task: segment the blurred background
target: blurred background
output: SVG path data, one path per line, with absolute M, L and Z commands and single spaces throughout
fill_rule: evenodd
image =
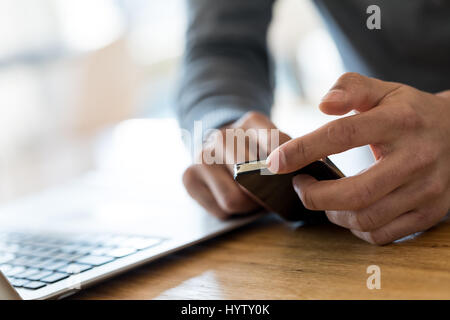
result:
M 108 163 L 111 152 L 105 150 L 111 135 L 122 142 L 132 140 L 134 135 L 142 133 L 141 129 L 130 129 L 130 125 L 138 123 L 138 127 L 151 123 L 158 127 L 176 127 L 172 109 L 178 67 L 183 51 L 186 16 L 186 4 L 183 0 L 0 0 L 0 203 L 57 184 Z M 270 46 L 277 62 L 277 86 L 274 119 L 281 129 L 295 136 L 304 133 L 331 119 L 320 114 L 316 107 L 320 98 L 344 70 L 333 43 L 328 35 L 318 14 L 309 0 L 279 0 L 275 7 L 274 18 L 269 34 Z M 116 151 L 115 166 L 124 165 L 120 156 L 127 148 Z M 152 122 L 131 122 L 126 120 L 139 119 L 160 119 Z M 149 141 L 146 160 L 155 152 Z M 149 132 L 148 140 L 162 138 Z M 160 143 L 159 147 L 168 149 L 172 147 Z M 128 136 L 121 140 L 120 134 Z

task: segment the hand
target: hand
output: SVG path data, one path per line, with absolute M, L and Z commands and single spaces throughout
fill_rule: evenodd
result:
M 278 131 L 280 140 L 272 144 L 270 132 L 266 136 L 249 134 L 240 148 L 238 140 L 247 129 L 277 129 L 274 125 L 265 115 L 255 112 L 249 112 L 237 121 L 223 128 L 210 136 L 204 145 L 202 151 L 197 157 L 197 163 L 189 167 L 183 175 L 183 182 L 189 194 L 193 198 L 209 212 L 222 219 L 237 213 L 248 213 L 260 207 L 247 194 L 234 180 L 232 174 L 234 163 L 259 159 L 257 155 L 267 154 L 273 150 L 272 146 L 276 147 L 290 139 L 287 135 Z M 227 143 L 227 133 L 234 144 Z M 212 154 L 216 161 L 212 164 L 209 158 Z
M 386 82 L 362 76 L 358 74 L 350 73 L 342 76 L 320 104 L 320 109 L 327 114 L 342 115 L 354 110 L 358 114 L 333 121 L 311 133 L 288 142 L 276 149 L 268 158 L 269 168 L 272 172 L 284 173 L 296 170 L 317 159 L 353 148 L 369 144 L 377 161 L 370 168 L 354 176 L 332 181 L 316 181 L 313 177 L 303 175 L 295 177 L 293 183 L 298 194 L 306 207 L 313 210 L 325 210 L 330 221 L 351 230 L 357 237 L 375 244 L 385 244 L 414 233 L 428 229 L 444 218 L 450 206 L 450 91 L 434 95 L 401 84 Z

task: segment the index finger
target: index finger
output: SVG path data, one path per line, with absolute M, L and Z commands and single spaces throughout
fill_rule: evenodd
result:
M 390 118 L 386 111 L 381 109 L 374 109 L 368 112 L 355 115 L 335 120 L 304 136 L 288 141 L 273 151 L 269 156 L 267 160 L 268 169 L 274 173 L 288 173 L 299 169 L 319 159 L 357 147 L 369 144 L 380 143 L 385 142 L 395 135 Z

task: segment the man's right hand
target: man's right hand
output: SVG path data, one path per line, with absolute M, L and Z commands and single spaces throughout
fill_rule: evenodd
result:
M 256 112 L 249 112 L 237 121 L 226 126 L 210 136 L 203 146 L 202 151 L 196 157 L 197 163 L 187 168 L 183 176 L 183 182 L 189 194 L 193 198 L 208 211 L 223 220 L 233 214 L 246 213 L 253 211 L 260 206 L 249 197 L 245 190 L 233 180 L 233 164 L 242 161 L 258 160 L 258 155 L 268 154 L 279 145 L 291 139 L 289 136 L 279 131 L 279 141 L 270 142 L 271 134 L 270 130 L 278 130 L 266 115 Z M 238 136 L 249 129 L 256 129 L 259 133 L 262 128 L 268 133 L 264 135 L 248 135 L 243 149 L 239 151 Z M 215 154 L 215 160 L 219 156 L 217 163 L 210 163 L 204 159 L 210 154 Z M 258 152 L 253 152 L 252 143 L 257 145 Z M 231 144 L 225 142 L 231 138 L 235 142 Z

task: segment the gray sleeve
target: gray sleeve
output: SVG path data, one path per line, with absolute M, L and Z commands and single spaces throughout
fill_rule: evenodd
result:
M 259 111 L 269 115 L 273 100 L 273 76 L 271 59 L 267 49 L 267 31 L 272 15 L 272 7 L 274 0 L 188 0 L 188 26 L 184 59 L 182 67 L 176 106 L 176 112 L 181 127 L 192 132 L 194 120 L 202 120 L 203 129 L 216 128 L 235 120 L 250 110 Z

